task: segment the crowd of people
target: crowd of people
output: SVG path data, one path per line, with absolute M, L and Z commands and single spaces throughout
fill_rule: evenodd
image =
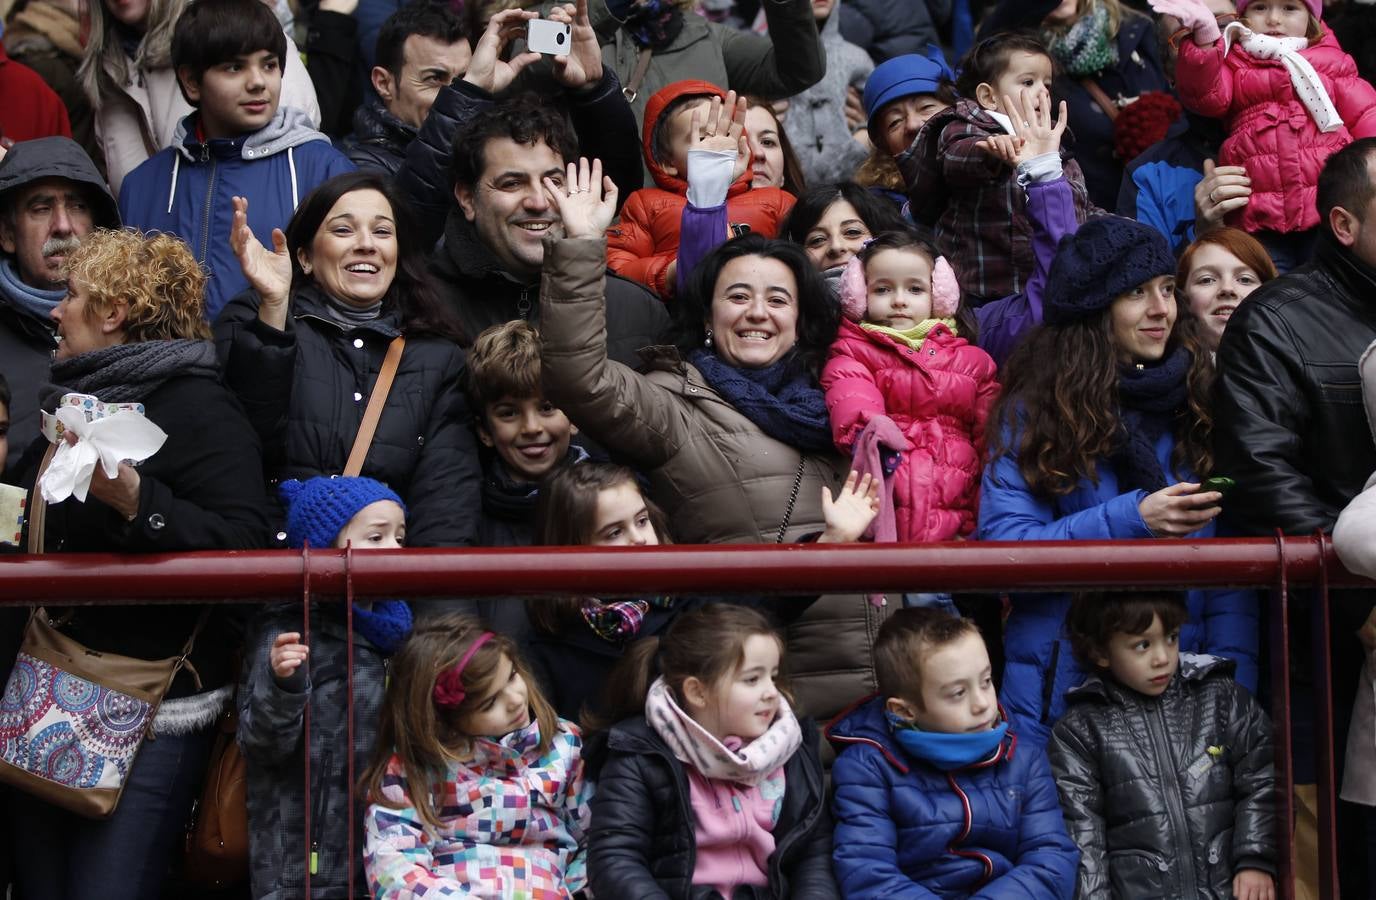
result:
M 961 0 L 588 0 L 543 4 L 446 0 L 0 0 L 0 522 L 0 550 L 46 554 L 267 549 L 1168 539 L 1329 532 L 1352 570 L 1376 576 L 1376 63 L 1376 7 L 1357 0 L 1003 0 L 988 7 Z M 0 898 L 69 900 L 173 897 L 1034 898 L 1277 897 L 1283 865 L 1263 594 L 1237 589 L 951 596 L 915 586 L 890 595 L 487 598 L 85 606 L 0 611 Z M 1333 680 L 1342 762 L 1342 897 L 1376 897 L 1376 616 L 1361 593 L 1332 607 L 1331 671 L 1294 676 Z M 210 867 L 188 855 L 227 765 L 243 771 L 245 852 Z M 116 676 L 160 660 L 162 683 L 127 691 Z M 1296 780 L 1312 783 L 1313 752 L 1298 743 Z

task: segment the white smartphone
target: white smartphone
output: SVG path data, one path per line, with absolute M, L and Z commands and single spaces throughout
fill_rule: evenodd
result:
M 527 43 L 529 50 L 548 55 L 568 55 L 571 45 L 571 30 L 570 25 L 544 19 L 532 19 L 527 24 Z

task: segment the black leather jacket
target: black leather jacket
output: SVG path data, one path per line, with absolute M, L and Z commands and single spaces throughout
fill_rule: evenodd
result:
M 1358 360 L 1376 338 L 1376 269 L 1364 264 L 1327 234 L 1320 237 L 1314 262 L 1259 288 L 1234 312 L 1216 354 L 1219 376 L 1214 405 L 1216 472 L 1238 482 L 1225 502 L 1225 511 L 1238 529 L 1265 535 L 1277 527 L 1295 536 L 1331 530 L 1344 506 L 1359 493 L 1376 466 L 1376 449 L 1363 406 Z
M 1077 898 L 1232 898 L 1232 880 L 1240 869 L 1251 868 L 1274 873 L 1276 861 L 1276 802 L 1271 728 L 1263 709 L 1232 677 L 1233 663 L 1218 658 L 1182 656 L 1180 670 L 1160 698 L 1148 698 L 1096 674 L 1066 696 L 1071 707 L 1056 725 L 1048 748 L 1067 828 L 1081 851 Z

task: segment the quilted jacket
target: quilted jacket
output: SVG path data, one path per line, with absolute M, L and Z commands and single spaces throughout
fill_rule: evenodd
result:
M 1039 747 L 1022 745 L 1011 731 L 989 759 L 946 773 L 908 755 L 893 737 L 884 715 L 884 697 L 875 695 L 829 726 L 827 737 L 841 749 L 833 767 L 834 869 L 846 899 L 922 900 L 972 897 L 984 900 L 1070 900 L 1078 852 L 1066 831 L 1046 755 Z
M 615 458 L 646 474 L 650 496 L 666 514 L 674 540 L 685 543 L 773 543 L 793 503 L 783 540 L 794 541 L 825 529 L 820 489 L 836 490 L 844 478 L 845 464 L 836 454 L 806 454 L 767 435 L 708 384 L 697 369 L 683 362 L 673 348 L 656 348 L 648 354 L 645 374 L 609 360 L 605 344 L 607 304 L 604 299 L 604 244 L 601 238 L 546 240 L 541 302 L 542 367 L 546 397 L 564 411 L 586 437 L 614 450 Z M 875 688 L 871 647 L 888 609 L 868 602 L 862 595 L 826 595 L 787 629 L 791 676 L 802 709 L 814 717 L 828 717 Z
M 1232 900 L 1232 879 L 1242 867 L 1274 872 L 1277 858 L 1275 777 L 1270 723 L 1261 707 L 1231 676 L 1232 664 L 1219 658 L 1182 655 L 1180 670 L 1161 697 L 1148 698 L 1096 674 L 1070 693 L 1070 708 L 1055 727 L 1049 753 L 1068 829 L 1081 849 L 1077 897 L 1128 900 L 1166 897 Z
M 1197 114 L 1225 120 L 1229 134 L 1220 151 L 1218 165 L 1244 165 L 1253 184 L 1250 202 L 1231 216 L 1228 223 L 1251 232 L 1263 229 L 1286 232 L 1306 230 L 1320 224 L 1316 204 L 1317 178 L 1329 156 L 1356 138 L 1376 136 L 1376 89 L 1359 77 L 1354 61 L 1341 48 L 1327 28 L 1319 41 L 1300 53 L 1313 66 L 1346 126 L 1327 133 L 1322 132 L 1295 92 L 1282 60 L 1257 59 L 1235 44 L 1225 58 L 1221 41 L 1203 49 L 1190 41 L 1181 41 L 1176 73 L 1177 86 L 1182 102 Z
M 686 173 L 668 174 L 653 157 L 652 141 L 655 125 L 666 107 L 676 99 L 685 95 L 725 96 L 725 91 L 705 81 L 684 80 L 673 83 L 656 93 L 646 106 L 642 140 L 645 162 L 657 185 L 640 189 L 630 195 L 622 209 L 620 222 L 608 229 L 607 263 L 611 271 L 644 284 L 665 299 L 673 295 L 675 285 L 666 281 L 666 270 L 678 256 L 681 217 L 687 201 Z M 794 203 L 792 195 L 778 188 L 751 188 L 749 169 L 729 187 L 727 205 L 728 223 L 748 225 L 751 232 L 774 238 L 778 233 L 779 225 Z
M 642 715 L 615 725 L 607 737 L 607 760 L 598 773 L 589 838 L 588 866 L 592 889 L 598 897 L 656 900 L 721 900 L 718 892 L 691 884 L 696 865 L 695 830 L 687 771 Z M 817 753 L 817 730 L 810 720 L 800 719 L 802 745 L 784 765 L 785 791 L 779 816 L 774 828 L 775 850 L 769 859 L 769 887 L 741 887 L 730 900 L 786 900 L 828 900 L 839 897 L 830 864 L 832 829 L 826 806 L 822 770 Z
M 383 778 L 382 795 L 392 806 L 373 803 L 367 811 L 364 863 L 375 900 L 408 900 L 420 897 L 460 897 L 475 900 L 526 900 L 530 898 L 569 898 L 585 884 L 584 848 L 591 785 L 584 777 L 581 734 L 573 723 L 559 719 L 559 730 L 544 753 L 538 751 L 539 722 L 497 740 L 477 738 L 471 759 L 451 762 L 440 786 L 409 784 L 399 759 L 393 754 Z M 416 790 L 433 790 L 439 829 L 425 824 L 409 801 Z
M 264 445 L 264 466 L 271 478 L 299 478 L 342 473 L 387 348 L 400 329 L 394 312 L 385 312 L 376 320 L 348 329 L 327 315 L 324 294 L 312 284 L 293 293 L 286 329 L 280 332 L 257 319 L 258 296 L 251 291 L 232 300 L 216 323 L 215 334 L 226 383 L 239 397 Z M 408 340 L 361 473 L 390 485 L 407 503 L 408 546 L 447 546 L 475 544 L 480 514 L 480 473 L 477 448 L 459 379 L 463 364 L 463 351 L 448 341 L 414 336 Z
M 899 542 L 930 542 L 968 536 L 974 531 L 984 448 L 984 425 L 999 388 L 994 361 L 986 352 L 938 324 L 917 350 L 844 319 L 822 375 L 835 443 L 844 454 L 852 453 L 856 439 L 875 415 L 888 415 L 912 443 L 895 473 L 892 495 Z
M 1139 510 L 1145 491 L 1120 492 L 1117 477 L 1111 466 L 1100 466 L 1098 484 L 1084 478 L 1070 494 L 1051 499 L 1030 492 L 1014 455 L 1006 454 L 990 461 L 985 469 L 979 514 L 980 540 L 1059 540 L 1152 538 Z M 1067 594 L 1014 594 L 1005 629 L 1006 665 L 1000 698 L 1021 738 L 1045 744 L 1051 726 L 1065 709 L 1063 694 L 1083 679 L 1085 673 L 1074 659 L 1063 625 L 1070 600 Z M 1181 631 L 1180 648 L 1192 652 L 1206 652 L 1235 660 L 1238 681 L 1251 690 L 1256 688 L 1258 672 L 1258 601 L 1254 592 L 1245 589 L 1190 590 L 1187 597 L 1189 619 Z M 1171 473 L 1172 436 L 1167 432 L 1157 443 L 1156 452 L 1164 472 Z M 1213 521 L 1191 537 L 1212 537 L 1217 532 Z M 1167 480 L 1190 480 L 1187 472 Z
M 1004 131 L 974 100 L 962 99 L 953 107 L 936 114 L 922 129 L 912 148 L 896 159 L 905 181 L 914 220 L 934 227 L 937 246 L 953 267 L 964 292 L 978 301 L 997 299 L 1023 291 L 1034 270 L 1033 229 L 1025 209 L 1026 199 L 1013 170 L 975 145 Z M 1092 209 L 1082 171 L 1070 154 L 1072 143 L 1068 131 L 1061 150 L 1064 177 L 1073 190 L 1077 224 L 1082 224 Z

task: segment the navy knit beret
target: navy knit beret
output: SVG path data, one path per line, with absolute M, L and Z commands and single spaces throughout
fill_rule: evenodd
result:
M 376 501 L 391 500 L 406 510 L 401 498 L 385 484 L 367 477 L 334 477 L 318 476 L 305 481 L 287 480 L 279 484 L 279 492 L 286 504 L 287 518 L 286 529 L 288 546 L 299 549 L 308 539 L 312 548 L 329 548 L 333 546 L 339 533 L 358 512 Z
M 1156 277 L 1176 274 L 1176 261 L 1164 236 L 1155 228 L 1127 218 L 1109 215 L 1089 219 L 1074 233 L 1062 238 L 1051 266 L 1045 290 L 1044 321 L 1050 325 L 1065 324 L 1090 316 L 1110 306 L 1118 297 Z

